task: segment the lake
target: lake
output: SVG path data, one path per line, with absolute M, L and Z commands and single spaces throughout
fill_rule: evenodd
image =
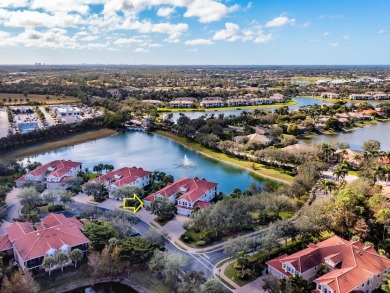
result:
M 209 116 L 213 114 L 217 116 L 220 114 L 224 114 L 225 116 L 234 115 L 240 115 L 240 113 L 244 111 L 251 112 L 255 110 L 249 108 L 241 107 L 240 110 L 223 110 L 223 111 L 215 109 L 215 111 L 188 111 L 181 112 L 191 119 L 196 119 L 204 115 L 208 115 Z M 316 104 L 323 104 L 330 103 L 327 101 L 314 98 L 293 97 L 292 99 L 298 103 L 289 107 L 290 110 L 297 109 L 300 107 L 305 106 Z M 176 121 L 180 116 L 179 112 L 170 112 L 173 116 L 171 121 Z M 272 111 L 278 108 L 272 105 L 268 105 L 270 106 L 265 108 L 261 108 L 258 110 L 267 110 Z M 168 115 L 166 113 L 162 115 Z
M 128 286 L 124 285 L 120 283 L 110 283 L 112 282 L 108 283 L 96 284 L 91 286 L 83 287 L 67 292 L 68 293 L 137 293 L 137 291 Z
M 346 132 L 344 132 L 332 135 L 319 135 L 311 139 L 300 141 L 311 145 L 325 142 L 329 143 L 342 142 L 348 142 L 351 148 L 357 150 L 361 150 L 362 145 L 366 140 L 374 139 L 381 142 L 382 150 L 390 150 L 390 138 L 387 134 L 390 129 L 390 124 L 386 122 L 383 122 L 376 125 L 372 125 Z M 209 115 L 213 114 L 217 116 L 222 113 L 226 116 L 233 115 L 238 115 L 245 110 L 249 112 L 255 109 L 247 109 L 243 108 L 240 110 L 216 111 L 210 112 L 184 112 L 189 118 L 194 119 L 198 118 L 203 115 Z M 290 110 L 297 109 L 300 107 L 316 104 L 324 104 L 329 103 L 328 101 L 309 97 L 293 97 L 292 100 L 297 101 L 297 104 L 289 107 Z M 366 102 L 374 106 L 374 107 L 382 103 L 373 101 L 371 102 Z M 176 121 L 179 116 L 178 112 L 173 113 L 173 120 Z M 273 110 L 277 107 L 271 106 L 265 110 Z
M 134 166 L 141 167 L 150 171 L 162 171 L 172 175 L 177 179 L 184 177 L 194 177 L 205 178 L 209 181 L 218 183 L 218 190 L 228 194 L 236 187 L 245 190 L 251 182 L 255 181 L 261 185 L 264 179 L 240 168 L 221 162 L 207 158 L 176 143 L 166 138 L 157 135 L 140 132 L 125 132 L 117 135 L 69 147 L 67 147 L 41 154 L 30 158 L 31 161 L 37 161 L 43 163 L 58 159 L 62 159 L 83 162 L 83 168 L 88 167 L 91 171 L 93 166 L 100 163 L 107 164 L 111 164 L 116 168 L 127 166 L 131 167 Z
M 390 128 L 390 122 L 378 122 L 378 124 L 365 126 L 364 128 L 359 128 L 352 130 L 332 135 L 318 135 L 311 139 L 305 140 L 300 140 L 303 142 L 312 145 L 325 142 L 330 143 L 341 142 L 345 142 L 349 143 L 351 149 L 357 150 L 361 150 L 363 143 L 371 139 L 377 140 L 381 142 L 381 149 L 385 151 L 390 151 L 390 136 L 388 135 Z

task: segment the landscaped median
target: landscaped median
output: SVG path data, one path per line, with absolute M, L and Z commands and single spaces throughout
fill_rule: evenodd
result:
M 256 163 L 233 157 L 218 151 L 207 148 L 198 143 L 191 141 L 186 138 L 181 137 L 169 132 L 165 131 L 158 130 L 154 132 L 154 133 L 168 138 L 190 149 L 200 153 L 205 156 L 210 158 L 230 164 L 238 167 L 243 168 L 256 175 L 269 179 L 273 180 L 278 181 L 285 184 L 291 184 L 293 181 L 293 177 L 282 172 L 274 168 L 258 163 Z

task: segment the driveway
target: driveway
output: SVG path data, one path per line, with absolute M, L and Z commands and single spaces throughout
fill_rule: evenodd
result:
M 182 227 L 184 223 L 185 222 L 189 220 L 189 218 L 184 216 L 179 215 L 175 215 L 175 217 L 165 225 L 164 224 L 163 228 L 171 237 L 172 242 L 174 242 L 178 240 L 181 235 L 185 232 L 185 229 Z

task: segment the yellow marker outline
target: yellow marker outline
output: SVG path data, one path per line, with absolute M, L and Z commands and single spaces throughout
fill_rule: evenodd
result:
M 124 209 L 128 209 L 133 210 L 134 214 L 138 212 L 138 211 L 144 204 L 144 203 L 134 192 L 134 196 L 131 198 L 123 198 L 123 207 Z M 128 200 L 136 200 L 141 204 L 137 207 L 126 207 L 126 201 Z

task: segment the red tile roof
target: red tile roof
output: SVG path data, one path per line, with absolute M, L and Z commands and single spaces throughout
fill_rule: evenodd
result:
M 142 169 L 143 168 L 131 167 L 132 168 L 126 167 L 122 168 L 112 172 L 109 172 L 90 181 L 105 183 L 109 181 L 112 181 L 112 185 L 113 184 L 118 187 L 130 184 L 135 181 L 139 178 L 142 178 L 151 174 L 152 172 L 147 171 Z
M 194 204 L 194 208 L 199 207 L 201 209 L 203 209 L 211 205 L 209 202 L 199 201 L 198 201 Z
M 178 180 L 173 183 L 168 185 L 164 188 L 154 193 L 153 196 L 159 194 L 163 195 L 165 198 L 169 198 L 173 194 L 180 192 L 184 192 L 177 200 L 185 200 L 194 203 L 200 199 L 206 192 L 212 189 L 217 186 L 217 183 L 210 182 L 205 179 L 200 179 L 196 177 L 194 178 L 182 178 Z M 146 199 L 148 200 L 148 196 Z
M 12 244 L 8 236 L 9 235 L 4 235 L 0 236 L 0 252 L 2 252 L 13 248 Z
M 61 214 L 50 214 L 42 219 L 36 230 L 35 231 L 30 223 L 21 223 L 17 222 L 6 228 L 7 234 L 11 243 L 11 249 L 13 244 L 14 248 L 18 253 L 23 261 L 43 256 L 51 247 L 57 250 L 65 244 L 69 245 L 72 247 L 89 242 L 88 238 L 80 231 L 82 224 L 75 218 L 67 218 Z M 0 247 L 4 240 L 0 239 Z
M 62 176 L 68 172 L 73 168 L 77 167 L 83 163 L 78 162 L 74 162 L 69 160 L 68 161 L 64 160 L 56 160 L 50 162 L 35 169 L 29 172 L 28 173 L 28 174 L 32 174 L 33 176 L 37 176 L 41 175 L 45 173 L 50 169 L 55 169 L 52 171 L 47 176 L 53 175 L 51 176 L 60 177 Z
M 71 227 L 64 225 L 60 225 L 29 233 L 16 242 L 15 247 L 23 261 L 36 258 L 42 256 L 51 248 L 57 250 L 66 244 L 72 247 L 88 242 L 88 238 L 77 228 Z
M 32 225 L 30 223 L 26 222 L 27 223 L 21 222 L 16 222 L 10 226 L 5 228 L 7 233 L 11 241 L 12 242 L 13 242 L 22 237 L 26 234 L 34 231 L 34 229 Z
M 374 275 L 382 274 L 386 270 L 390 268 L 390 260 L 385 257 L 379 255 L 372 247 L 364 248 L 360 242 L 349 242 L 337 236 L 334 236 L 315 245 L 311 244 L 305 249 L 289 256 L 283 256 L 272 260 L 266 263 L 282 273 L 286 274 L 282 266 L 283 263 L 289 263 L 298 271 L 302 273 L 322 263 L 325 263 L 324 258 L 332 259 L 335 263 L 340 262 L 336 269 L 314 280 L 317 284 L 326 284 L 336 293 L 343 293 L 350 292 L 360 285 L 366 282 Z

